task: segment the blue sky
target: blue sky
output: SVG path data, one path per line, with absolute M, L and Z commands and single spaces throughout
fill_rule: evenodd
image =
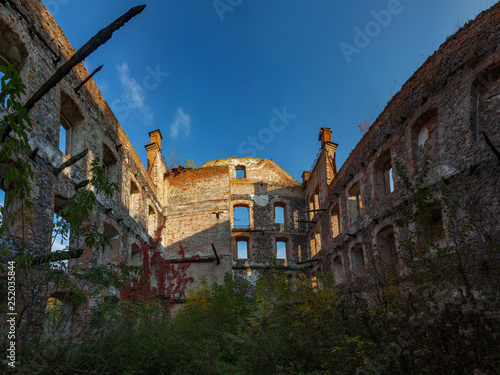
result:
M 344 1 L 322 0 L 177 0 L 148 2 L 145 11 L 114 34 L 113 38 L 84 62 L 90 71 L 104 63 L 104 67 L 94 79 L 144 162 L 146 159 L 145 144 L 149 143 L 148 132 L 159 127 L 163 135 L 163 150 L 174 147 L 181 160 L 192 159 L 199 165 L 212 159 L 249 156 L 272 159 L 298 180 L 304 170 L 309 170 L 319 149 L 319 128 L 326 125 L 332 129 L 340 167 L 361 137 L 357 121 L 374 120 L 383 109 L 390 97 L 439 46 L 463 24 L 494 4 L 494 0 L 360 0 Z M 128 0 L 85 1 L 67 0 L 43 0 L 76 50 L 99 30 L 140 2 Z

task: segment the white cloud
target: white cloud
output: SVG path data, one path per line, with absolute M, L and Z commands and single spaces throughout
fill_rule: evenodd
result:
M 122 63 L 121 65 L 117 65 L 117 70 L 120 82 L 121 82 L 122 86 L 125 91 L 124 95 L 126 99 L 130 101 L 129 107 L 134 108 L 140 108 L 144 107 L 144 101 L 146 96 L 145 91 L 142 87 L 135 79 L 131 77 L 131 73 L 127 63 Z
M 189 115 L 185 114 L 180 106 L 177 110 L 176 116 L 174 120 L 170 126 L 170 136 L 174 139 L 178 137 L 180 133 L 187 137 L 190 133 L 191 120 Z
M 117 71 L 120 82 L 122 86 L 123 92 L 120 99 L 130 110 L 136 109 L 140 111 L 145 121 L 149 122 L 153 120 L 154 114 L 145 103 L 145 101 L 147 94 L 146 90 L 132 77 L 130 69 L 127 62 L 117 65 Z

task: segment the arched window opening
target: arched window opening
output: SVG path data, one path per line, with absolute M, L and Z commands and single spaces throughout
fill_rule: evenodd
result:
M 118 178 L 117 174 L 118 170 L 117 159 L 114 154 L 110 148 L 107 144 L 103 144 L 103 162 L 104 174 L 107 179 L 111 182 L 116 183 L 118 182 Z
M 16 70 L 20 73 L 23 68 L 25 63 L 28 56 L 28 52 L 26 48 L 22 42 L 17 34 L 6 24 L 0 20 L 0 35 L 2 36 L 0 39 L 0 65 L 8 66 L 9 64 L 13 64 Z
M 140 191 L 136 183 L 132 180 L 131 179 L 130 185 L 129 208 L 129 214 L 134 220 L 139 221 L 140 221 L 141 196 Z
M 340 218 L 339 203 L 332 208 L 331 215 L 331 219 L 332 237 L 334 238 L 341 234 L 342 232 L 342 228 Z
M 250 211 L 248 206 L 245 206 L 239 205 L 234 207 L 233 212 L 234 228 L 243 229 L 249 229 L 250 227 Z
M 412 134 L 411 136 L 412 140 L 413 158 L 417 163 L 418 168 L 421 168 L 424 159 L 424 155 L 429 154 L 432 158 L 436 158 L 437 146 L 437 138 L 436 134 L 438 115 L 437 109 L 433 108 L 422 114 L 412 126 Z
M 338 283 L 343 283 L 345 280 L 344 272 L 342 262 L 342 260 L 340 256 L 334 257 L 333 264 L 334 278 L 337 284 Z
M 394 234 L 394 229 L 392 225 L 384 227 L 382 230 L 380 230 L 377 236 L 377 243 L 380 254 L 381 259 L 385 261 L 392 260 L 390 259 L 396 260 L 397 252 L 395 235 Z
M 80 132 L 81 123 L 83 120 L 83 116 L 77 105 L 69 95 L 64 92 L 61 92 L 61 104 L 59 120 L 59 150 L 65 154 L 70 156 L 79 152 L 83 151 L 84 146 L 81 138 L 78 133 Z
M 310 254 L 310 258 L 311 258 L 315 256 L 317 252 L 316 249 L 316 240 L 314 235 L 311 235 L 309 242 L 310 246 L 309 245 Z
M 363 207 L 361 194 L 360 183 L 359 181 L 353 184 L 353 185 L 349 191 L 348 204 L 349 211 L 351 222 L 352 223 L 359 219 L 362 214 Z
M 119 263 L 120 249 L 120 235 L 117 229 L 113 225 L 105 223 L 104 226 L 104 235 L 108 238 L 110 242 L 110 246 L 106 247 L 103 254 L 103 261 L 105 264 L 112 263 L 117 264 Z
M 473 81 L 471 93 L 472 108 L 470 116 L 471 116 L 471 128 L 474 141 L 479 142 L 482 138 L 480 132 L 482 126 L 489 121 L 488 117 L 493 117 L 494 119 L 497 115 L 496 111 L 489 109 L 489 102 L 497 97 L 498 91 L 498 84 L 500 81 L 500 64 L 494 66 L 490 66 L 480 75 Z M 491 108 L 495 108 L 493 105 Z
M 427 234 L 429 238 L 433 238 L 438 246 L 444 245 L 445 234 L 445 228 L 443 222 L 442 209 L 441 204 L 439 202 L 430 205 L 427 220 L 424 224 L 424 226 L 427 230 Z
M 130 265 L 135 266 L 141 266 L 142 264 L 141 250 L 139 246 L 135 244 L 132 244 L 131 249 L 131 256 Z
M 354 275 L 358 277 L 366 275 L 365 274 L 365 263 L 362 245 L 361 244 L 357 244 L 352 248 L 351 252 L 352 268 L 353 266 Z
M 315 208 L 314 203 L 314 195 L 312 195 L 309 200 L 309 220 L 312 220 L 314 217 L 315 211 L 314 213 Z
M 311 221 L 320 208 L 320 193 L 319 186 L 317 186 L 314 192 L 311 196 L 309 200 L 309 215 Z
M 320 227 L 318 227 L 315 234 L 316 252 L 317 253 L 319 253 L 320 252 L 322 248 L 321 239 L 321 231 Z
M 287 259 L 287 243 L 286 239 L 277 239 L 276 242 L 276 258 L 279 259 Z
M 247 238 L 239 238 L 236 240 L 237 254 L 237 259 L 249 259 L 249 242 Z
M 150 204 L 148 212 L 148 232 L 151 237 L 154 237 L 158 226 L 157 217 L 156 211 L 154 209 Z
M 44 337 L 52 339 L 56 338 L 62 340 L 71 338 L 71 332 L 75 309 L 74 304 L 67 299 L 57 294 L 48 299 L 45 311 L 45 319 L 43 327 L 44 331 Z
M 5 66 L 12 64 L 19 73 L 20 75 L 28 55 L 27 50 L 17 34 L 6 24 L 0 20 L 0 65 Z M 7 102 L 9 98 L 7 95 L 4 102 L 0 104 L 0 110 L 3 108 L 7 109 Z M 4 74 L 0 72 L 0 80 Z
M 390 151 L 388 151 L 379 158 L 375 164 L 375 191 L 376 195 L 379 199 L 383 199 L 394 191 L 394 186 L 392 172 L 392 163 Z

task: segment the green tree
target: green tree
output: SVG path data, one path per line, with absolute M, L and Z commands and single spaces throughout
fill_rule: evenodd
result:
M 64 251 L 51 252 L 52 241 L 49 237 L 43 249 L 33 249 L 24 240 L 25 223 L 31 222 L 33 203 L 30 196 L 33 171 L 30 160 L 31 150 L 28 140 L 28 135 L 31 129 L 31 121 L 20 101 L 25 92 L 25 88 L 16 70 L 11 66 L 0 68 L 2 72 L 0 98 L 2 116 L 0 126 L 0 137 L 5 138 L 0 147 L 0 162 L 2 187 L 6 190 L 5 204 L 0 210 L 2 217 L 0 234 L 8 244 L 0 250 L 0 273 L 6 273 L 8 262 L 14 262 L 16 274 L 16 304 L 17 354 L 22 356 L 24 364 L 37 363 L 37 366 L 50 366 L 44 360 L 47 352 L 61 346 L 62 339 L 68 350 L 75 338 L 82 337 L 88 330 L 88 323 L 83 319 L 76 321 L 75 312 L 90 301 L 106 293 L 111 288 L 117 288 L 131 281 L 136 270 L 132 267 L 109 265 L 67 270 L 65 261 L 81 253 L 84 246 L 101 251 L 110 244 L 108 238 L 99 232 L 98 228 L 87 220 L 96 203 L 96 194 L 103 194 L 111 198 L 119 186 L 106 180 L 98 159 L 92 161 L 89 187 L 80 190 L 70 198 L 68 206 L 57 213 L 57 218 L 52 230 L 52 237 L 61 236 L 69 244 Z M 0 344 L 7 346 L 6 325 L 2 324 Z M 12 233 L 12 227 L 20 223 L 23 233 Z M 3 294 L 7 292 L 6 279 L 0 279 Z M 62 300 L 48 300 L 55 292 Z M 8 135 L 4 134 L 7 129 L 11 129 Z

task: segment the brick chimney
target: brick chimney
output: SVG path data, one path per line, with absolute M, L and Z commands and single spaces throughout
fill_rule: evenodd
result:
M 162 137 L 161 133 L 159 129 L 154 130 L 148 133 L 150 136 L 150 141 L 151 143 L 145 146 L 146 149 L 148 154 L 147 158 L 148 160 L 148 164 L 147 166 L 148 172 L 151 167 L 154 161 L 157 152 L 161 151 L 161 143 Z
M 308 171 L 304 171 L 302 175 L 302 179 L 304 184 L 307 182 L 311 174 L 312 173 Z
M 319 139 L 317 140 L 321 141 L 321 148 L 323 149 L 325 144 L 329 142 L 330 144 L 332 141 L 332 133 L 331 129 L 323 127 L 323 128 L 320 129 Z

